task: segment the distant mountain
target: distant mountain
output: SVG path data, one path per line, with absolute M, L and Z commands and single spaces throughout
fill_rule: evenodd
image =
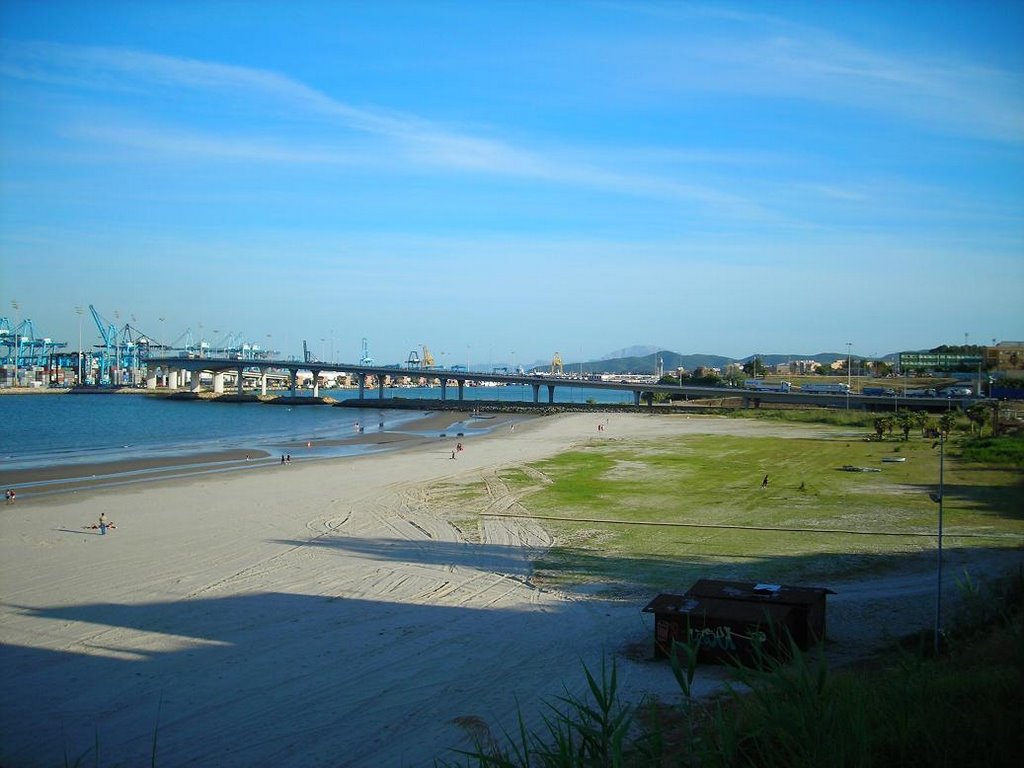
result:
M 757 356 L 766 367 L 798 360 L 815 360 L 825 366 L 837 360 L 846 360 L 847 354 L 835 352 L 751 355 L 741 358 L 733 358 L 710 354 L 684 354 L 648 346 L 633 346 L 594 361 L 582 362 L 562 357 L 566 371 L 578 372 L 581 368 L 586 373 L 610 373 L 655 374 L 660 356 L 662 370 L 670 373 L 681 367 L 690 372 L 699 367 L 724 369 L 731 363 L 747 364 Z M 551 361 L 538 361 L 530 365 L 524 365 L 525 370 L 549 370 Z M 892 353 L 877 359 L 893 362 L 898 355 Z M 864 358 L 855 354 L 852 359 L 859 360 Z
M 636 345 L 601 356 L 598 360 L 613 360 L 625 358 L 645 357 L 659 351 L 659 347 L 652 345 Z
M 587 362 L 564 360 L 566 368 L 576 372 L 581 369 L 586 373 L 613 373 L 654 374 L 657 369 L 660 357 L 662 371 L 671 372 L 681 367 L 690 372 L 699 367 L 724 369 L 731 363 L 748 363 L 756 356 L 767 366 L 799 360 L 815 360 L 824 365 L 846 358 L 846 354 L 830 352 L 811 354 L 771 354 L 751 355 L 741 358 L 733 358 L 710 354 L 682 354 L 667 350 L 658 350 L 644 354 L 626 355 Z M 887 355 L 881 359 L 892 360 L 896 355 Z M 854 360 L 862 359 L 861 356 L 853 355 Z M 643 347 L 632 347 L 631 349 L 646 349 Z
M 667 350 L 660 350 L 644 355 L 630 356 L 583 363 L 582 368 L 585 373 L 643 373 L 654 374 L 657 369 L 660 357 L 662 370 L 671 372 L 680 367 L 691 371 L 698 366 L 723 368 L 731 362 L 731 358 L 716 355 L 700 354 L 683 355 Z M 580 366 L 575 362 L 571 367 L 576 371 Z

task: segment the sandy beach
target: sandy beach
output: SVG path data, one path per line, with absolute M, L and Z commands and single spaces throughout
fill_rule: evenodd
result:
M 101 765 L 149 765 L 155 738 L 157 766 L 426 766 L 471 746 L 474 737 L 516 730 L 518 702 L 528 723 L 538 724 L 544 700 L 584 689 L 582 663 L 599 670 L 602 658 L 616 656 L 622 688 L 634 698 L 651 694 L 675 701 L 679 694 L 667 665 L 624 650 L 649 644 L 653 622 L 638 603 L 542 589 L 531 582 L 531 560 L 552 541 L 539 522 L 487 516 L 473 540 L 449 522 L 453 510 L 432 508 L 424 489 L 428 484 L 490 477 L 499 469 L 548 457 L 586 440 L 626 440 L 692 432 L 806 434 L 813 428 L 733 420 L 615 414 L 598 434 L 594 414 L 567 414 L 494 425 L 493 433 L 474 438 L 433 437 L 399 450 L 367 456 L 283 465 L 270 460 L 245 471 L 196 475 L 23 499 L 3 510 L 0 532 L 0 669 L 0 766 L 57 766 L 99 744 Z M 864 616 L 839 598 L 829 633 L 852 635 Z M 698 680 L 703 692 L 720 685 L 721 673 L 703 669 Z M 118 526 L 104 537 L 90 527 L 102 512 Z M 456 441 L 467 449 L 451 458 Z

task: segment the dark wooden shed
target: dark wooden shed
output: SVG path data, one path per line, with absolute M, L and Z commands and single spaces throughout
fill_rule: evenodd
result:
M 791 626 L 795 606 L 727 600 L 689 595 L 659 594 L 642 610 L 655 615 L 655 657 L 667 657 L 671 654 L 674 642 L 693 644 L 699 641 L 698 659 L 707 662 L 738 661 L 742 663 L 752 663 L 759 653 L 777 654 L 786 650 L 780 641 L 783 635 L 778 628 Z
M 826 638 L 826 596 L 835 592 L 826 588 L 706 579 L 700 579 L 686 592 L 686 596 L 740 602 L 753 605 L 788 606 L 793 609 L 792 619 L 785 626 L 798 647 L 804 651 Z

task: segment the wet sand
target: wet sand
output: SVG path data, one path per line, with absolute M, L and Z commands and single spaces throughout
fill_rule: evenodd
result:
M 217 451 L 203 451 L 198 445 L 194 452 L 116 461 L 63 464 L 16 470 L 0 469 L 0 488 L 16 488 L 20 504 L 35 496 L 77 492 L 107 486 L 172 479 L 213 472 L 253 469 L 280 462 L 280 456 L 264 450 L 242 448 Z M 478 425 L 462 424 L 470 416 L 469 412 L 431 412 L 424 417 L 406 422 L 396 429 L 380 430 L 378 424 L 363 424 L 365 430 L 340 439 L 283 442 L 281 448 L 292 451 L 292 462 L 308 461 L 311 455 L 303 453 L 311 450 L 315 459 L 323 459 L 315 454 L 316 449 L 357 446 L 378 450 L 398 450 L 431 443 L 457 433 L 460 427 L 490 428 L 499 424 L 508 425 L 509 417 L 484 421 Z

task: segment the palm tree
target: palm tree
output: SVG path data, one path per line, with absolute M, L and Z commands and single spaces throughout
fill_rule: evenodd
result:
M 914 424 L 921 430 L 922 436 L 926 433 L 932 422 L 930 415 L 925 411 L 914 411 Z
M 946 411 L 939 419 L 939 426 L 944 436 L 948 438 L 949 434 L 956 422 L 956 415 L 951 411 Z
M 976 426 L 978 430 L 978 436 L 981 436 L 985 424 L 990 418 L 989 406 L 980 403 L 976 403 L 968 408 L 965 413 L 971 424 L 972 435 Z
M 877 417 L 873 424 L 877 440 L 884 440 L 884 433 L 887 431 L 891 432 L 893 425 L 893 418 L 889 415 Z
M 915 413 L 910 411 L 905 410 L 896 415 L 896 422 L 903 433 L 903 440 L 905 441 L 909 440 L 909 434 L 911 429 L 915 426 L 917 417 Z

